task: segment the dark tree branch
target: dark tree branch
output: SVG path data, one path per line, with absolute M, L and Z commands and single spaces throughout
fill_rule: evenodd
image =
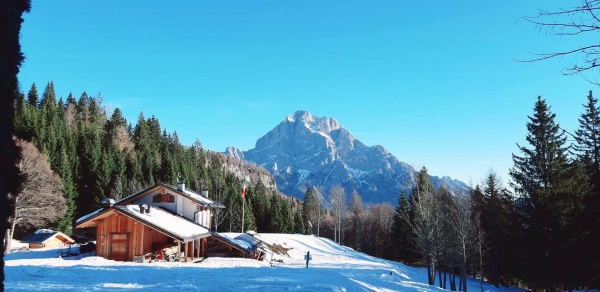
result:
M 533 24 L 539 29 L 545 28 L 548 34 L 558 36 L 564 36 L 591 35 L 590 33 L 600 32 L 600 0 L 582 0 L 579 6 L 569 9 L 564 9 L 560 8 L 556 11 L 551 11 L 539 10 L 537 14 L 533 16 L 525 16 L 523 19 Z M 562 73 L 566 75 L 580 74 L 600 67 L 600 43 L 584 45 L 568 50 L 550 53 L 531 53 L 535 58 L 523 60 L 515 60 L 519 62 L 534 62 L 572 55 L 583 55 L 581 62 L 563 68 Z M 600 85 L 595 78 L 588 78 L 584 76 L 585 79 L 593 84 Z

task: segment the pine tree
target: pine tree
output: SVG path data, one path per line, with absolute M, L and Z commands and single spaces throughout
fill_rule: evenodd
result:
M 39 96 L 37 88 L 35 83 L 33 83 L 29 91 L 28 90 L 27 100 L 28 104 L 32 107 L 36 108 L 40 105 L 38 104 L 39 100 Z
M 501 265 L 502 255 L 500 251 L 502 247 L 500 243 L 501 235 L 502 214 L 501 210 L 502 206 L 500 202 L 500 181 L 495 172 L 490 171 L 485 180 L 484 190 L 485 200 L 484 206 L 485 210 L 482 214 L 484 217 L 483 223 L 487 230 L 491 246 L 490 258 L 492 279 L 494 286 L 498 287 L 500 281 Z
M 394 259 L 404 263 L 412 262 L 414 259 L 414 246 L 411 240 L 411 232 L 409 222 L 409 203 L 404 192 L 401 192 L 399 196 L 398 203 L 394 214 L 391 235 L 395 249 L 395 257 Z
M 253 209 L 255 213 L 257 229 L 258 232 L 266 232 L 270 231 L 271 215 L 271 204 L 267 190 L 265 186 L 260 179 L 258 181 L 253 189 L 253 198 L 252 202 L 253 206 Z
M 35 144 L 46 154 L 48 155 L 51 164 L 53 168 L 57 168 L 60 161 L 60 154 L 58 150 L 58 146 L 60 138 L 58 131 L 59 124 L 63 121 L 59 121 L 56 94 L 55 94 L 53 82 L 49 82 L 46 87 L 42 96 L 41 103 L 40 121 L 39 126 L 40 124 L 39 134 Z
M 305 234 L 306 232 L 303 218 L 301 209 L 299 208 L 298 207 L 294 213 L 294 232 L 300 234 Z
M 269 231 L 275 233 L 282 233 L 284 227 L 282 209 L 281 198 L 277 195 L 273 195 L 270 199 L 270 205 L 271 207 L 269 217 L 270 215 L 270 226 Z
M 589 183 L 591 187 L 590 191 L 585 195 L 584 202 L 585 209 L 578 225 L 582 228 L 582 244 L 579 248 L 580 256 L 580 262 L 584 266 L 581 275 L 585 283 L 591 287 L 600 287 L 600 218 L 597 213 L 600 208 L 600 107 L 598 104 L 598 99 L 593 97 L 591 90 L 587 97 L 587 103 L 583 105 L 585 112 L 579 117 L 579 127 L 575 134 L 575 138 L 577 142 L 576 150 L 579 159 L 585 166 Z
M 577 146 L 576 148 L 580 157 L 584 158 L 590 162 L 589 169 L 592 175 L 590 181 L 594 183 L 597 190 L 600 186 L 600 108 L 598 104 L 598 99 L 593 97 L 592 91 L 589 91 L 589 95 L 587 97 L 587 104 L 584 104 L 585 111 L 579 119 L 579 128 L 575 133 L 575 138 L 577 142 Z
M 112 185 L 109 198 L 110 197 L 116 200 L 120 199 L 126 195 L 127 179 L 126 173 L 127 169 L 126 155 L 119 151 L 114 147 L 111 156 L 112 160 L 113 170 L 111 181 L 111 185 Z
M 15 116 L 15 119 L 21 119 L 19 128 L 15 128 L 15 133 L 20 137 L 29 141 L 33 140 L 38 130 L 38 115 L 39 107 L 38 109 L 39 102 L 38 100 L 39 98 L 37 89 L 34 83 L 28 93 L 27 97 L 27 101 L 23 101 L 22 112 L 22 117 Z
M 281 205 L 282 203 L 281 209 L 282 225 L 280 229 L 281 234 L 282 233 L 292 233 L 294 229 L 294 218 L 291 203 L 285 198 L 281 200 Z M 275 195 L 278 196 L 280 195 Z
M 66 209 L 65 215 L 61 218 L 57 225 L 58 229 L 64 233 L 68 234 L 72 233 L 73 222 L 76 210 L 76 206 L 75 203 L 77 195 L 72 175 L 72 166 L 68 156 L 66 148 L 62 148 L 61 153 L 61 163 L 60 167 L 57 172 L 61 179 L 62 179 Z
M 27 105 L 26 103 L 24 94 L 20 93 L 15 100 L 14 125 L 14 133 L 18 135 L 22 135 L 23 132 L 25 132 L 24 127 L 26 115 L 24 113 L 27 109 Z M 24 136 L 19 136 L 22 137 Z
M 256 224 L 254 214 L 252 208 L 251 198 L 248 196 L 244 197 L 246 198 L 242 198 L 242 200 L 246 200 L 244 216 L 244 232 L 251 230 L 255 231 L 257 227 L 256 228 Z
M 307 234 L 313 234 L 316 227 L 316 222 L 314 222 L 318 212 L 317 207 L 318 209 L 318 201 L 315 195 L 313 187 L 308 187 L 305 193 L 303 204 L 303 208 L 302 212 L 304 221 L 308 223 L 308 227 L 306 229 Z
M 515 190 L 523 199 L 521 205 L 524 223 L 526 227 L 525 234 L 525 251 L 529 256 L 526 260 L 527 277 L 535 287 L 543 287 L 552 289 L 564 283 L 564 275 L 563 271 L 568 264 L 564 261 L 569 255 L 569 250 L 564 247 L 572 239 L 569 233 L 574 215 L 577 210 L 582 191 L 587 184 L 576 179 L 575 170 L 569 163 L 567 156 L 566 136 L 555 121 L 555 114 L 551 112 L 550 108 L 542 98 L 538 97 L 534 107 L 534 113 L 527 125 L 528 132 L 526 140 L 532 148 L 517 145 L 523 156 L 513 155 L 514 167 L 509 171 L 513 181 L 512 185 Z

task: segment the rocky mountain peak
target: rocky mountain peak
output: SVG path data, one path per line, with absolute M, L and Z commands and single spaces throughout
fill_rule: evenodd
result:
M 294 113 L 287 116 L 284 122 L 293 123 L 298 123 L 304 126 L 312 132 L 316 133 L 321 132 L 322 134 L 329 135 L 333 131 L 343 128 L 334 118 L 324 117 L 317 117 L 313 115 L 309 112 L 303 110 L 299 110 Z
M 302 199 L 308 186 L 321 188 L 326 193 L 329 188 L 340 185 L 345 189 L 349 197 L 355 189 L 367 203 L 389 202 L 394 206 L 401 191 L 411 189 L 416 172 L 410 165 L 400 161 L 382 146 L 367 146 L 358 140 L 333 118 L 315 116 L 306 111 L 301 110 L 287 116 L 282 122 L 257 141 L 255 148 L 245 151 L 230 146 L 226 151 L 227 155 L 253 162 L 270 171 L 276 179 L 278 189 L 284 193 Z M 431 177 L 435 185 L 451 183 L 465 187 L 464 183 L 445 178 Z

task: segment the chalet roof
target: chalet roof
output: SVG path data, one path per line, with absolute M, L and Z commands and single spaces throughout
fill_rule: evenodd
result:
M 202 205 L 205 205 L 212 208 L 224 208 L 224 205 L 218 203 L 206 198 L 199 194 L 190 190 L 185 189 L 184 192 L 178 190 L 176 186 L 171 185 L 163 183 L 159 183 L 149 188 L 142 190 L 127 197 L 123 198 L 115 203 L 117 205 L 124 205 L 133 200 L 145 194 L 149 191 L 156 188 L 160 187 L 164 187 L 168 189 L 173 192 L 188 198 L 193 201 Z
M 64 242 L 74 243 L 75 241 L 73 239 L 61 232 L 48 229 L 39 229 L 22 239 L 21 242 L 26 243 L 43 243 L 50 239 L 54 237 Z
M 224 234 L 220 234 L 216 232 L 212 232 L 213 236 L 223 242 L 227 243 L 232 246 L 239 250 L 249 254 L 250 253 L 257 249 L 261 242 L 260 240 L 248 234 L 241 234 L 233 238 L 229 236 Z
M 150 191 L 156 188 L 163 187 L 167 188 L 173 192 L 174 192 L 188 198 L 194 202 L 214 208 L 224 208 L 224 205 L 213 201 L 195 192 L 186 189 L 184 192 L 179 191 L 176 186 L 171 185 L 162 183 L 160 183 L 151 187 L 144 189 L 119 200 L 114 205 L 128 205 L 129 202 L 137 198 L 146 194 Z M 89 214 L 83 216 L 76 220 L 77 225 L 78 224 L 87 220 L 88 219 L 106 211 L 111 208 L 101 208 Z
M 211 232 L 207 229 L 185 218 L 162 209 L 151 206 L 149 212 L 140 213 L 140 205 L 127 205 L 121 206 L 113 205 L 113 207 L 101 209 L 78 219 L 76 223 L 76 228 L 83 227 L 91 227 L 95 225 L 89 221 L 107 215 L 109 211 L 118 212 L 146 225 L 175 239 L 185 242 L 200 238 L 209 237 Z
M 161 209 L 160 208 L 150 207 L 150 212 L 141 213 L 139 205 L 127 205 L 125 206 L 114 206 L 116 210 L 157 230 L 179 240 L 186 242 L 196 239 L 210 236 L 210 230 L 184 218 Z

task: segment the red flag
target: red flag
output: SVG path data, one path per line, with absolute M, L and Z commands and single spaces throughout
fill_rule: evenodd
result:
M 242 193 L 241 195 L 243 199 L 245 196 L 246 191 L 246 187 L 247 183 L 245 178 L 245 176 L 243 180 L 243 185 Z

